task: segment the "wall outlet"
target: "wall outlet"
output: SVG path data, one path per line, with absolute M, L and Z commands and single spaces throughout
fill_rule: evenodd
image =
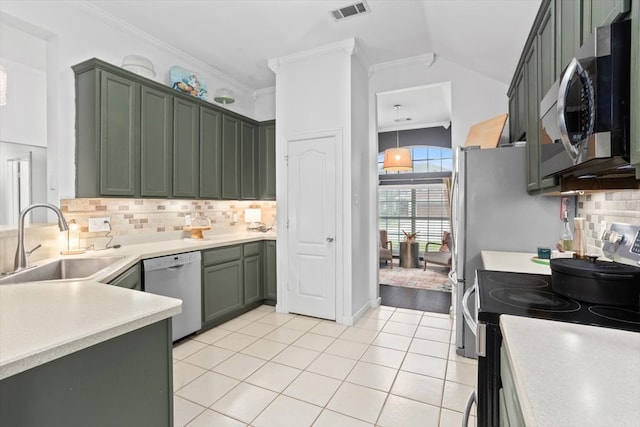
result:
M 94 218 L 89 218 L 88 224 L 89 232 L 106 232 L 110 231 L 109 223 L 104 223 L 110 221 L 110 217 L 96 217 Z

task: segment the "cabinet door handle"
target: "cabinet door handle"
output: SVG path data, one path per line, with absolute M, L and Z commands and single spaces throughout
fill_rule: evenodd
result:
M 326 241 L 330 243 L 334 241 L 334 237 L 330 236 L 326 238 Z

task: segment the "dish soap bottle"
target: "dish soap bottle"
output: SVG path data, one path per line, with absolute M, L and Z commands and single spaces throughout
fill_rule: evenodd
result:
M 568 211 L 565 209 L 562 228 L 560 240 L 564 251 L 573 251 L 573 234 L 572 234 L 568 219 Z

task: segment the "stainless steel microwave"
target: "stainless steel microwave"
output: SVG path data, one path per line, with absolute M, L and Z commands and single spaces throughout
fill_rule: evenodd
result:
M 540 104 L 540 155 L 542 176 L 575 174 L 580 177 L 593 177 L 619 173 L 633 173 L 633 169 L 629 167 L 630 145 L 630 55 L 631 29 L 630 21 L 626 20 L 596 28 L 564 70 L 560 78 L 545 95 Z

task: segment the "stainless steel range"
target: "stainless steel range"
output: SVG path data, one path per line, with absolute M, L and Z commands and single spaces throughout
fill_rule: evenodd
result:
M 478 426 L 500 426 L 499 392 L 502 385 L 500 374 L 500 349 L 502 337 L 499 325 L 499 316 L 504 314 L 583 324 L 607 328 L 621 329 L 640 333 L 640 283 L 636 283 L 637 291 L 625 304 L 617 305 L 600 304 L 581 300 L 579 294 L 573 298 L 558 294 L 552 287 L 552 276 L 482 270 L 477 270 L 475 304 L 478 309 L 474 316 L 467 310 L 465 319 L 477 333 L 478 373 L 477 408 Z M 630 267 L 640 269 L 640 225 L 612 224 L 603 235 L 603 251 L 605 255 L 626 270 Z M 471 395 L 467 406 L 469 411 L 475 395 Z

